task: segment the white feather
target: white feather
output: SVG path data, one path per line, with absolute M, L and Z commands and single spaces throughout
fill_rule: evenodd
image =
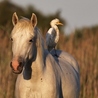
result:
M 46 44 L 49 51 L 53 49 L 53 47 L 54 49 L 56 45 L 59 40 L 59 30 L 57 26 L 57 25 L 61 25 L 61 24 L 58 19 L 55 19 L 50 22 L 51 27 L 48 31 L 46 35 Z

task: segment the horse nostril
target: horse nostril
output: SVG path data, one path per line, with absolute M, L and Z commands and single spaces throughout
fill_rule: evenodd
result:
M 10 62 L 10 66 L 12 69 L 12 62 Z
M 19 62 L 19 66 L 23 65 L 22 64 L 22 62 Z
M 22 62 L 20 62 L 18 68 L 17 66 L 17 70 L 21 70 L 23 67 Z
M 14 71 L 13 65 L 12 67 L 12 62 L 10 62 L 10 66 Z

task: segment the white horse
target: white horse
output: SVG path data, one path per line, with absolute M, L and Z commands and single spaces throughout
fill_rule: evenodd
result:
M 80 87 L 79 80 L 79 72 L 77 63 L 69 54 L 67 59 L 66 60 L 67 56 L 66 54 L 62 56 L 59 55 L 63 53 L 58 52 L 58 56 L 60 57 L 54 57 L 46 50 L 45 49 L 43 44 L 43 40 L 39 31 L 37 27 L 36 28 L 37 22 L 37 18 L 35 14 L 33 13 L 30 20 L 26 18 L 21 19 L 19 20 L 17 15 L 18 14 L 14 13 L 12 19 L 12 20 L 14 27 L 11 34 L 12 48 L 13 58 L 10 65 L 11 66 L 14 73 L 18 74 L 15 90 L 15 97 L 18 98 L 78 98 L 79 96 L 79 91 Z M 62 58 L 63 56 L 65 57 L 63 58 Z

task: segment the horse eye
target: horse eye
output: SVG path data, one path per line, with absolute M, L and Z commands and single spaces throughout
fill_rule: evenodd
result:
M 13 38 L 9 39 L 12 41 L 13 41 Z
M 33 42 L 35 40 L 32 39 L 30 40 L 29 41 L 29 42 Z

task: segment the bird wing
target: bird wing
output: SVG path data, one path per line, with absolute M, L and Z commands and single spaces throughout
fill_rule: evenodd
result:
M 54 28 L 50 28 L 47 33 L 46 36 L 46 45 L 52 47 L 53 46 L 54 48 L 56 43 L 55 42 L 56 32 Z

